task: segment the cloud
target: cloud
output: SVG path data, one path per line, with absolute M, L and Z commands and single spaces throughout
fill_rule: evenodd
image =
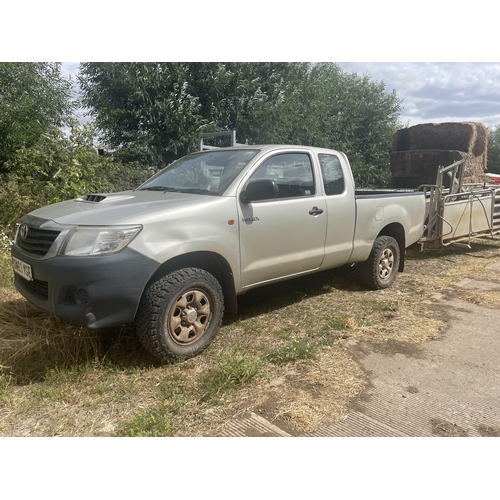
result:
M 500 125 L 500 63 L 373 63 L 354 63 L 339 63 L 344 71 L 367 74 L 374 80 L 384 82 L 388 91 L 395 90 L 398 96 L 403 99 L 404 108 L 401 114 L 402 121 L 411 125 L 430 122 L 442 123 L 448 121 L 478 121 L 488 126 Z

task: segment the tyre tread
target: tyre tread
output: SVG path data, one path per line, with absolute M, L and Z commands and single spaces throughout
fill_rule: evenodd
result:
M 208 347 L 222 323 L 224 307 L 223 293 L 220 284 L 210 273 L 198 268 L 184 268 L 166 275 L 155 282 L 144 292 L 135 321 L 136 332 L 145 350 L 155 357 L 163 361 L 186 358 L 199 354 Z M 190 282 L 207 282 L 215 292 L 215 300 L 220 301 L 220 313 L 213 312 L 209 328 L 213 328 L 212 320 L 216 322 L 214 332 L 206 338 L 199 348 L 185 354 L 180 354 L 172 351 L 165 342 L 162 333 L 159 329 L 158 321 L 162 318 L 162 309 L 172 296 L 177 293 L 179 288 Z
M 375 241 L 369 257 L 366 261 L 359 265 L 359 281 L 367 287 L 374 290 L 379 290 L 387 288 L 392 285 L 397 275 L 401 255 L 401 251 L 396 240 L 390 236 L 380 236 Z M 381 281 L 378 276 L 378 257 L 381 251 L 389 245 L 394 245 L 396 252 L 396 256 L 391 277 L 388 281 L 384 282 Z

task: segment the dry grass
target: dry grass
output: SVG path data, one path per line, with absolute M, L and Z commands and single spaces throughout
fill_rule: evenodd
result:
M 432 301 L 434 293 L 447 293 L 489 307 L 499 307 L 500 293 L 493 291 L 462 290 L 453 285 L 465 277 L 500 284 L 500 274 L 486 267 L 498 260 L 499 242 L 476 240 L 471 251 L 461 247 L 428 249 L 423 253 L 412 249 L 408 254 L 406 270 L 387 291 L 369 291 L 357 285 L 348 270 L 336 270 L 256 290 L 240 298 L 240 314 L 227 317 L 213 345 L 202 356 L 162 366 L 145 353 L 128 331 L 96 332 L 73 328 L 35 309 L 17 294 L 9 284 L 12 278 L 7 253 L 0 254 L 0 277 L 4 285 L 0 292 L 0 436 L 89 436 L 142 435 L 217 436 L 229 418 L 250 409 L 293 434 L 303 434 L 326 422 L 333 422 L 345 418 L 350 401 L 362 391 L 366 383 L 364 374 L 352 356 L 351 346 L 361 343 L 401 342 L 414 344 L 438 337 L 446 326 L 446 319 Z

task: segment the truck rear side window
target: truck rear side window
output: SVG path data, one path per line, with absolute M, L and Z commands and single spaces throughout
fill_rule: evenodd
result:
M 270 179 L 274 181 L 278 188 L 278 194 L 277 198 L 285 198 L 307 196 L 311 196 L 315 194 L 315 186 L 311 163 L 309 155 L 305 153 L 287 153 L 274 156 L 266 160 L 253 174 L 250 181 L 261 179 Z
M 318 156 L 320 163 L 323 179 L 325 191 L 326 195 L 332 195 L 341 194 L 344 190 L 345 186 L 342 168 L 339 158 L 334 155 L 320 153 Z

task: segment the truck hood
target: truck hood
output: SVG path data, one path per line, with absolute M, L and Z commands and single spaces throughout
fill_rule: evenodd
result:
M 173 214 L 181 210 L 185 211 L 195 207 L 198 211 L 201 205 L 205 207 L 222 201 L 220 197 L 187 193 L 143 191 L 127 191 L 118 193 L 85 195 L 80 198 L 51 205 L 33 211 L 30 215 L 51 220 L 59 224 L 96 225 L 125 224 L 143 223 L 148 219 L 154 219 L 160 212 L 164 218 L 169 213 Z

